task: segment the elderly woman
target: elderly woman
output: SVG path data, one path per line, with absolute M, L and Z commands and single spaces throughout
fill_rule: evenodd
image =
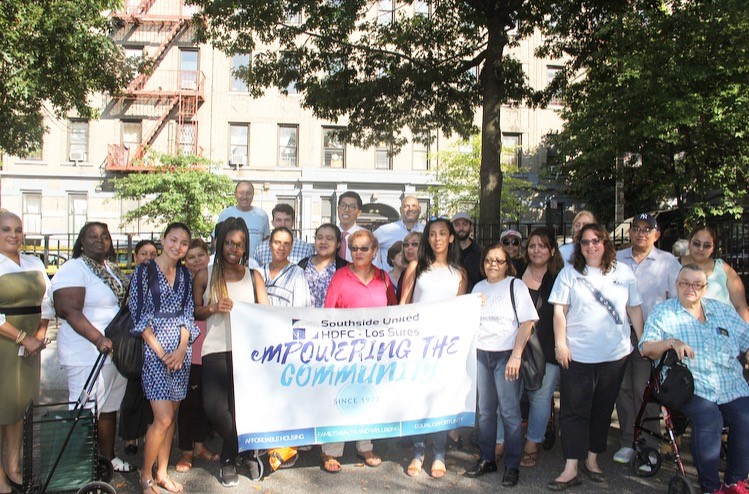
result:
M 741 279 L 733 268 L 720 259 L 713 259 L 712 255 L 717 245 L 717 235 L 711 227 L 703 226 L 692 231 L 689 237 L 689 254 L 681 259 L 682 265 L 693 263 L 703 268 L 707 276 L 708 285 L 704 294 L 705 298 L 717 300 L 733 306 L 739 315 L 744 321 L 749 323 L 749 308 L 747 304 L 745 287 Z
M 386 272 L 376 267 L 373 262 L 378 252 L 378 240 L 370 231 L 363 229 L 355 232 L 348 237 L 348 249 L 352 256 L 353 262 L 347 266 L 337 270 L 330 283 L 325 301 L 325 308 L 358 308 L 387 306 L 396 304 L 395 290 Z M 330 473 L 338 473 L 341 469 L 339 458 L 343 455 L 344 443 L 329 443 L 322 445 L 322 453 L 323 469 Z M 369 439 L 356 442 L 358 456 L 363 459 L 367 466 L 376 467 L 381 464 L 381 460 L 373 451 L 373 444 Z
M 640 297 L 635 276 L 627 265 L 617 263 L 614 246 L 606 230 L 596 224 L 588 224 L 583 227 L 575 241 L 573 264 L 562 269 L 554 284 L 549 300 L 554 306 L 553 320 L 555 340 L 555 356 L 561 367 L 560 394 L 560 422 L 562 446 L 566 462 L 563 472 L 547 485 L 550 490 L 559 491 L 581 484 L 578 472 L 578 462 L 583 461 L 582 471 L 594 482 L 606 482 L 596 457 L 606 450 L 608 430 L 615 401 L 621 385 L 629 355 L 633 349 L 630 338 L 630 323 L 638 337 L 642 334 L 643 322 Z
M 52 281 L 54 303 L 57 315 L 63 319 L 57 338 L 59 361 L 67 373 L 69 400 L 76 401 L 80 395 L 86 380 L 100 352 L 111 351 L 112 343 L 104 334 L 106 327 L 117 314 L 127 289 L 128 281 L 117 265 L 111 238 L 107 224 L 99 222 L 89 222 L 83 226 L 74 244 L 72 258 L 61 267 Z M 92 399 L 96 401 L 98 413 L 97 435 L 100 454 L 111 460 L 115 471 L 130 472 L 135 470 L 130 464 L 116 457 L 114 452 L 116 423 L 116 414 L 120 407 L 128 381 L 119 372 L 108 357 L 94 389 Z
M 54 314 L 51 303 L 50 283 L 43 264 L 38 257 L 18 253 L 24 238 L 22 222 L 19 216 L 0 208 L 0 397 L 0 453 L 5 449 L 5 464 L 0 458 L 0 493 L 10 493 L 14 487 L 21 492 L 21 459 L 23 420 L 24 411 L 29 402 L 37 398 L 40 380 L 40 353 L 45 347 L 45 338 L 49 320 Z
M 659 359 L 668 349 L 674 349 L 693 374 L 695 389 L 691 402 L 682 406 L 681 410 L 690 420 L 692 427 L 691 448 L 702 492 L 747 493 L 747 476 L 749 472 L 749 444 L 745 441 L 749 436 L 749 386 L 742 376 L 742 367 L 737 358 L 741 352 L 749 352 L 749 327 L 729 305 L 704 297 L 709 282 L 705 270 L 697 264 L 688 264 L 680 269 L 676 284 L 677 298 L 668 300 L 656 306 L 647 321 L 644 333 L 639 345 L 643 355 L 652 359 Z M 721 485 L 719 473 L 722 428 L 724 423 L 730 427 L 727 468 Z

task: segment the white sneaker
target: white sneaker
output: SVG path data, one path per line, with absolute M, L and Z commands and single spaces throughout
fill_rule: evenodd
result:
M 624 463 L 622 464 L 630 463 L 635 453 L 634 449 L 627 447 L 623 447 L 616 452 L 613 457 L 613 460 L 618 463 Z

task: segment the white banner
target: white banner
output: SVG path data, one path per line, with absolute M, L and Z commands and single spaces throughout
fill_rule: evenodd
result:
M 235 302 L 231 315 L 236 414 L 240 451 L 422 434 L 474 425 L 476 386 L 475 334 L 479 325 L 481 300 L 477 295 L 467 295 L 443 302 L 363 309 L 282 308 Z

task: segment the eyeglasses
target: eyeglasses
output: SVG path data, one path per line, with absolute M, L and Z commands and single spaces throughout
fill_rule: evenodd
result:
M 370 246 L 351 246 L 350 245 L 349 250 L 353 253 L 360 251 L 364 253 L 368 253 L 371 248 Z
M 338 206 L 339 209 L 344 210 L 352 211 L 358 209 L 358 205 L 356 204 L 352 204 L 340 203 Z
M 629 230 L 635 234 L 639 234 L 641 233 L 647 235 L 648 235 L 655 229 L 651 227 L 631 227 Z
M 518 246 L 520 243 L 521 242 L 517 239 L 503 239 L 501 243 L 505 246 L 513 245 L 511 246 Z
M 507 263 L 507 259 L 498 259 L 488 258 L 483 262 L 487 265 L 490 265 L 495 264 L 499 266 L 503 266 Z
M 699 282 L 690 283 L 686 281 L 678 281 L 677 286 L 682 289 L 686 289 L 689 287 L 696 291 L 700 291 L 705 288 L 707 284 Z
M 601 243 L 601 239 L 597 238 L 592 238 L 594 239 L 584 239 L 580 240 L 580 244 L 587 247 L 587 246 L 591 245 L 596 246 L 600 244 Z
M 419 242 L 404 242 L 403 245 L 405 247 L 409 247 L 418 248 L 420 244 Z
M 711 249 L 714 245 L 710 242 L 706 242 L 702 243 L 698 240 L 694 240 L 691 244 L 694 248 L 699 250 L 704 249 Z
M 232 241 L 228 241 L 224 244 L 230 249 L 244 249 L 246 244 L 242 242 L 236 243 Z

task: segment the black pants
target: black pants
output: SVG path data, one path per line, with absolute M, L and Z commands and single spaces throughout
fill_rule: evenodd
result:
M 232 358 L 231 352 L 221 352 L 203 356 L 202 361 L 203 395 L 203 405 L 205 413 L 213 428 L 224 439 L 220 454 L 221 464 L 233 463 L 238 455 L 238 443 L 235 416 L 235 403 L 233 381 Z
M 187 452 L 193 451 L 193 443 L 197 442 L 202 443 L 204 442 L 208 432 L 208 425 L 203 403 L 202 374 L 202 365 L 197 365 L 193 364 L 190 368 L 190 374 L 187 394 L 185 398 L 181 403 L 178 414 L 178 440 L 180 450 Z
M 614 406 L 624 375 L 629 356 L 616 361 L 589 364 L 572 361 L 567 369 L 561 368 L 560 391 L 560 423 L 562 446 L 565 459 L 573 459 L 584 460 L 589 452 L 601 453 L 606 450 L 608 431 Z

